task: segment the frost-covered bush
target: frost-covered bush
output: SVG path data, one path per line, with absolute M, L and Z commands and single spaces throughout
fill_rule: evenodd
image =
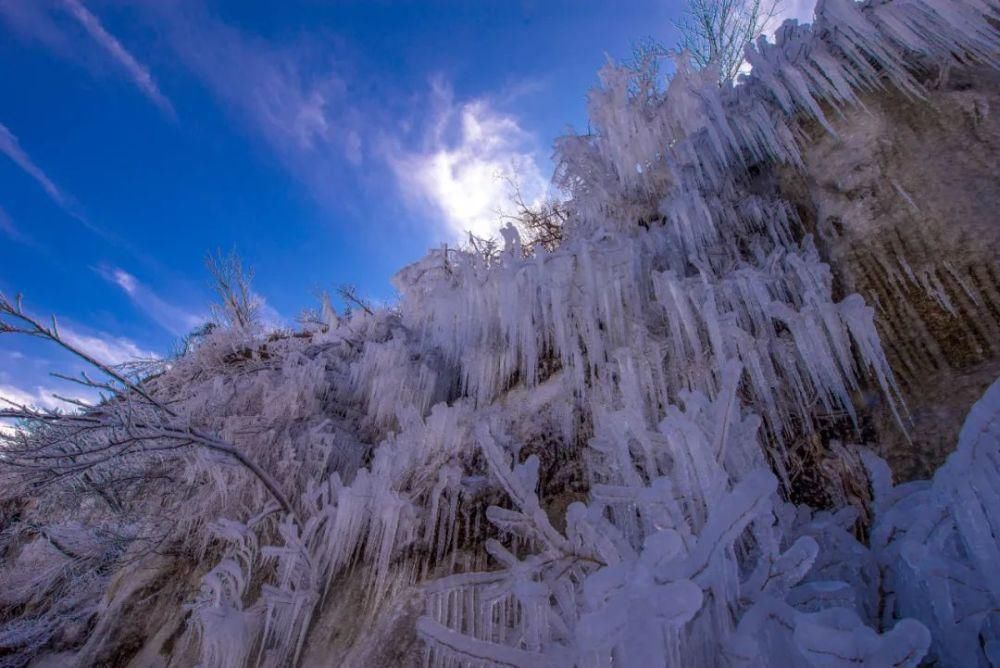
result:
M 893 487 L 886 463 L 870 454 L 868 459 L 875 496 L 875 522 L 871 535 L 871 549 L 883 572 L 883 620 L 906 615 L 920 620 L 932 634 L 931 655 L 942 665 L 1000 665 L 1000 580 L 997 575 L 997 564 L 1000 557 L 1000 395 L 1000 380 L 996 381 L 971 410 L 960 434 L 957 448 L 930 481 L 917 481 Z

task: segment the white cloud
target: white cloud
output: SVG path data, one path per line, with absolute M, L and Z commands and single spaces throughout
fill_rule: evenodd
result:
M 434 213 L 443 216 L 446 229 L 451 236 L 461 238 L 468 230 L 479 236 L 494 236 L 500 226 L 498 213 L 509 209 L 512 192 L 509 179 L 516 181 L 525 199 L 530 202 L 545 194 L 546 184 L 533 151 L 531 138 L 514 117 L 498 111 L 481 99 L 457 105 L 448 87 L 436 84 L 434 90 L 438 111 L 423 150 L 390 155 L 389 160 L 404 192 L 411 198 L 430 205 Z
M 207 320 L 207 316 L 191 312 L 168 302 L 130 273 L 118 267 L 103 265 L 96 268 L 97 272 L 106 280 L 116 285 L 127 295 L 134 305 L 165 330 L 176 336 L 184 336 Z
M 167 98 L 162 94 L 148 69 L 143 65 L 122 45 L 118 39 L 108 32 L 98 18 L 92 13 L 78 0 L 63 0 L 64 7 L 80 24 L 86 31 L 128 75 L 132 81 L 153 103 L 170 116 L 174 115 L 173 107 Z
M 164 329 L 176 336 L 184 336 L 209 320 L 210 315 L 191 312 L 166 301 L 136 277 L 122 268 L 105 265 L 96 268 L 97 272 L 106 280 L 116 285 L 129 297 L 133 304 Z M 258 305 L 258 310 L 263 326 L 268 329 L 279 329 L 285 326 L 285 320 L 277 310 L 269 304 L 264 296 L 255 292 L 251 295 Z
M 48 410 L 58 409 L 68 413 L 80 408 L 77 404 L 61 399 L 55 395 L 76 401 L 92 404 L 98 398 L 97 393 L 92 392 L 87 396 L 75 390 L 70 392 L 44 386 L 36 386 L 33 391 L 27 390 L 8 384 L 0 384 L 0 410 L 15 408 L 9 402 L 30 408 Z M 0 436 L 14 436 L 19 431 L 12 419 L 0 419 Z
M 149 359 L 157 357 L 156 353 L 142 349 L 129 339 L 122 337 L 117 337 L 104 333 L 93 335 L 84 334 L 65 327 L 60 327 L 60 335 L 69 344 L 79 349 L 91 357 L 105 364 L 116 365 L 137 359 Z
M 38 386 L 32 391 L 28 391 L 9 384 L 0 384 L 0 409 L 12 407 L 8 402 L 31 407 L 45 409 L 70 409 L 76 407 L 71 403 L 63 401 L 56 397 L 55 394 L 81 401 L 86 401 L 86 398 L 59 391 L 50 387 Z

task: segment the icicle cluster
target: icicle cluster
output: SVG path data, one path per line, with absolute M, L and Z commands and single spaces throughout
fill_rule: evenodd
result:
M 439 580 L 427 587 L 427 614 L 417 625 L 429 645 L 431 665 L 605 666 L 736 665 L 917 666 L 927 651 L 931 636 L 921 622 L 883 611 L 883 634 L 872 630 L 878 611 L 879 565 L 891 571 L 899 565 L 886 559 L 881 563 L 848 532 L 855 519 L 852 509 L 818 513 L 778 500 L 776 477 L 766 468 L 756 437 L 759 420 L 742 412 L 735 394 L 742 368 L 735 361 L 726 365 L 722 390 L 713 401 L 698 393 L 687 396 L 684 410 L 673 409 L 654 432 L 646 430 L 626 412 L 603 416 L 592 444 L 600 459 L 588 503 L 575 503 L 567 510 L 565 533 L 554 529 L 537 498 L 538 460 L 533 456 L 512 468 L 501 445 L 486 425 L 476 434 L 493 473 L 514 504 L 514 510 L 491 506 L 486 515 L 495 526 L 535 547 L 519 557 L 494 540 L 486 546 L 502 570 L 459 574 Z

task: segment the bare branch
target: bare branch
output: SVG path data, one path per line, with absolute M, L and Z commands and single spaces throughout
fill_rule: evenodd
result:
M 506 177 L 511 193 L 510 198 L 514 206 L 514 213 L 500 213 L 501 222 L 511 222 L 526 234 L 529 246 L 536 246 L 552 251 L 563 241 L 564 227 L 568 219 L 568 213 L 558 202 L 550 200 L 536 205 L 529 205 L 525 200 L 518 184 L 512 177 Z
M 687 0 L 683 18 L 674 24 L 681 32 L 680 48 L 689 54 L 694 65 L 699 68 L 715 67 L 718 71 L 720 84 L 734 80 L 743 64 L 745 47 L 753 42 L 768 29 L 780 10 L 781 0 Z

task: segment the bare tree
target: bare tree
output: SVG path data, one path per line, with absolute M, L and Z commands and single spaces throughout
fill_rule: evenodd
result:
M 525 201 L 519 185 L 513 178 L 507 177 L 507 181 L 511 191 L 510 200 L 514 207 L 513 213 L 499 211 L 500 221 L 512 223 L 526 234 L 528 246 L 536 246 L 552 251 L 563 241 L 564 227 L 568 219 L 568 213 L 560 203 L 554 200 L 545 200 L 538 204 L 529 204 Z
M 682 34 L 680 47 L 689 53 L 695 65 L 700 68 L 717 67 L 721 83 L 735 79 L 744 60 L 744 48 L 760 36 L 779 12 L 781 0 L 687 0 L 683 19 L 675 24 Z
M 235 250 L 226 255 L 219 251 L 206 257 L 206 266 L 213 279 L 213 286 L 221 303 L 215 307 L 216 317 L 224 324 L 234 329 L 249 330 L 259 321 L 260 299 L 252 292 L 251 285 L 254 274 L 253 267 L 245 266 Z
M 0 334 L 19 334 L 49 341 L 81 359 L 104 376 L 104 380 L 94 379 L 84 372 L 78 377 L 58 376 L 100 393 L 100 401 L 92 404 L 70 398 L 59 398 L 76 410 L 69 412 L 39 408 L 7 401 L 7 407 L 0 407 L 0 419 L 23 420 L 30 428 L 0 431 L 0 471 L 16 473 L 20 479 L 35 487 L 66 479 L 75 479 L 92 488 L 114 508 L 118 504 L 113 494 L 114 483 L 101 484 L 102 477 L 111 472 L 114 480 L 120 481 L 123 472 L 128 477 L 132 464 L 192 447 L 220 454 L 236 462 L 261 482 L 284 510 L 292 514 L 292 506 L 274 478 L 233 444 L 202 430 L 155 396 L 155 391 L 141 378 L 101 362 L 61 336 L 54 317 L 48 327 L 23 310 L 20 295 L 12 302 L 0 294 Z
M 356 286 L 349 284 L 344 284 L 335 289 L 338 295 L 349 308 L 353 305 L 361 309 L 369 315 L 374 315 L 374 311 L 369 301 L 360 295 Z
M 479 258 L 482 263 L 488 266 L 496 262 L 501 255 L 502 247 L 500 241 L 494 237 L 479 237 L 468 231 L 466 243 L 462 244 L 459 250 L 473 255 Z
M 654 39 L 648 37 L 637 41 L 632 46 L 632 56 L 625 64 L 632 72 L 629 92 L 632 97 L 652 101 L 660 96 L 667 78 L 661 67 L 661 63 L 670 55 L 670 50 Z

